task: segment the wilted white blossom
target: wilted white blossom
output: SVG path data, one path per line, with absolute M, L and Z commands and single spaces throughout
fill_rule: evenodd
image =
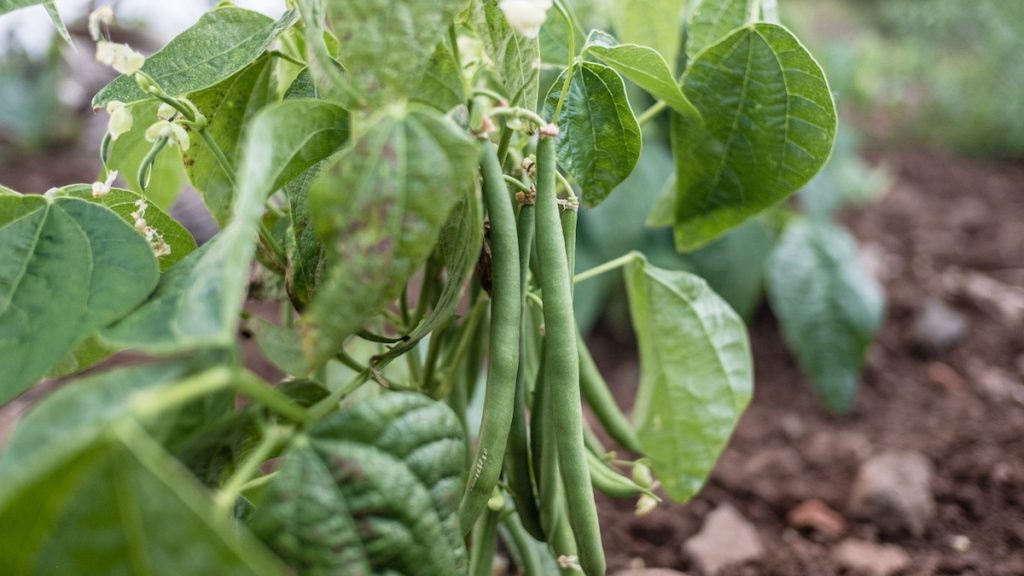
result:
M 109 193 L 115 180 L 118 176 L 118 170 L 108 172 L 106 180 L 102 182 L 97 181 L 92 184 L 92 194 L 93 198 L 101 198 Z
M 122 135 L 130 131 L 134 122 L 133 117 L 129 109 L 124 103 L 115 100 L 108 103 L 106 109 L 110 117 L 108 124 L 108 133 L 110 134 L 111 140 L 115 141 Z
M 168 138 L 169 142 L 179 147 L 182 152 L 187 151 L 190 146 L 190 137 L 183 127 L 175 123 L 164 120 L 161 120 L 153 124 L 146 130 L 145 137 L 148 142 L 154 142 L 158 139 L 164 137 Z
M 172 106 L 165 102 L 160 104 L 157 112 L 157 116 L 160 120 L 169 121 L 179 112 Z
M 499 5 L 510 25 L 516 30 L 528 38 L 538 37 L 540 29 L 546 18 L 546 14 L 552 5 L 552 0 L 502 0 Z
M 155 256 L 160 257 L 166 256 L 171 254 L 171 247 L 165 240 L 162 234 L 155 228 L 149 225 L 145 217 L 148 206 L 147 201 L 141 198 L 135 202 L 136 210 L 131 213 L 131 216 L 134 221 L 134 227 L 139 233 L 143 235 L 150 246 Z
M 98 42 L 103 36 L 103 26 L 111 26 L 114 21 L 114 13 L 110 5 L 103 5 L 90 13 L 88 20 L 88 29 L 93 40 Z
M 140 53 L 133 50 L 126 44 L 115 43 L 107 41 L 99 41 L 96 46 L 96 60 L 102 64 L 113 67 L 118 72 L 129 75 L 134 74 L 140 70 L 145 62 L 145 57 Z

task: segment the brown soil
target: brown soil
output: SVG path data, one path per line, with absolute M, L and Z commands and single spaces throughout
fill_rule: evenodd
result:
M 969 161 L 927 151 L 883 156 L 897 177 L 893 190 L 879 202 L 846 213 L 843 219 L 879 263 L 889 301 L 888 316 L 878 343 L 871 352 L 854 412 L 847 417 L 833 417 L 822 408 L 779 338 L 777 324 L 765 309 L 750 327 L 756 364 L 755 398 L 706 488 L 690 503 L 663 505 L 644 518 L 634 518 L 632 502 L 603 500 L 601 518 L 611 571 L 638 565 L 696 571 L 683 551 L 683 543 L 700 529 L 704 514 L 722 502 L 731 502 L 756 526 L 768 552 L 761 559 L 725 569 L 723 575 L 845 575 L 830 555 L 839 539 L 795 530 L 786 523 L 787 512 L 806 499 L 819 498 L 848 518 L 847 536 L 882 542 L 875 527 L 846 514 L 851 485 L 862 460 L 887 448 L 918 450 L 932 460 L 937 513 L 923 538 L 903 537 L 886 541 L 904 548 L 913 560 L 904 575 L 959 574 L 1024 575 L 1024 310 L 1015 309 L 1024 291 L 1024 164 Z M 928 295 L 941 298 L 969 320 L 969 333 L 955 348 L 937 357 L 914 351 L 910 336 L 915 315 Z M 618 391 L 623 401 L 632 396 L 636 360 L 628 358 L 611 368 L 623 385 Z M 971 540 L 967 552 L 954 551 L 951 539 L 962 534 Z

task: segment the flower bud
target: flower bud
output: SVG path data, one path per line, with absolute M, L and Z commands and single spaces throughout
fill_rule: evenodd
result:
M 167 138 L 169 143 L 177 146 L 183 152 L 188 150 L 190 146 L 190 137 L 183 127 L 177 124 L 165 120 L 161 120 L 153 124 L 146 130 L 145 137 L 148 142 L 155 142 L 161 138 Z
M 502 0 L 499 5 L 510 25 L 513 28 L 528 38 L 536 38 L 539 34 L 540 29 L 546 18 L 546 13 L 552 5 L 552 0 Z

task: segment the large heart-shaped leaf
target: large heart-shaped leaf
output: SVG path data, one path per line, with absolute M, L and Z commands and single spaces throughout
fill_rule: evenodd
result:
M 347 72 L 344 79 L 364 103 L 375 107 L 409 95 L 417 86 L 431 55 L 430 50 L 444 38 L 455 17 L 465 6 L 465 0 L 327 0 L 327 13 L 333 29 L 340 42 L 340 59 Z M 324 67 L 332 66 L 330 62 L 320 64 Z
M 226 576 L 280 576 L 283 572 L 278 562 L 248 534 L 225 516 L 215 516 L 212 503 L 192 476 L 151 440 L 141 428 L 126 421 L 103 437 L 86 443 L 68 438 L 68 447 L 42 455 L 13 478 L 8 476 L 0 487 L 0 568 L 0 573 L 14 575 L 29 574 L 41 576 L 74 574 L 84 576 L 108 576 L 114 574 L 147 574 L 158 576 L 189 574 L 214 574 Z
M 483 243 L 484 227 L 482 203 L 474 189 L 454 208 L 440 235 L 440 246 L 447 272 L 445 284 L 431 312 L 408 335 L 405 341 L 394 346 L 382 355 L 382 359 L 394 359 L 411 350 L 425 337 L 453 316 L 462 297 L 464 289 L 475 270 L 480 256 Z
M 838 412 L 849 411 L 855 397 L 857 380 L 868 349 L 882 321 L 885 306 L 884 293 L 872 276 L 859 265 L 855 241 L 844 231 L 828 223 L 802 220 L 790 223 L 767 263 L 767 285 L 771 306 L 778 318 L 788 345 L 828 406 Z
M 146 209 L 145 217 L 148 224 L 160 233 L 170 249 L 169 253 L 159 256 L 160 269 L 165 271 L 194 251 L 197 247 L 194 239 L 187 229 L 158 207 L 151 204 Z M 113 188 L 101 198 L 93 198 L 91 186 L 80 184 L 67 186 L 60 189 L 60 193 L 103 205 L 115 212 L 128 223 L 134 225 L 135 219 L 130 215 L 138 210 L 137 202 L 143 198 L 139 195 L 126 189 Z
M 0 195 L 0 271 L 0 375 L 0 403 L 7 401 L 35 382 L 90 335 L 131 311 L 151 292 L 158 279 L 158 265 L 151 248 L 143 237 L 108 208 L 75 198 L 48 199 L 41 196 Z
M 425 576 L 447 576 L 466 572 L 466 554 L 456 513 L 461 492 L 465 443 L 460 421 L 446 405 L 415 394 L 390 394 L 360 403 L 324 420 L 286 451 L 280 469 L 249 526 L 294 569 L 303 574 L 415 574 Z
M 483 43 L 486 53 L 495 66 L 498 78 L 503 85 L 511 103 L 532 110 L 536 108 L 539 94 L 539 81 L 540 49 L 538 39 L 527 38 L 513 30 L 499 6 L 499 0 L 474 0 L 472 11 L 472 25 Z
M 207 133 L 225 154 L 234 167 L 241 152 L 242 130 L 257 112 L 272 101 L 273 63 L 269 55 L 260 58 L 237 73 L 213 86 L 190 95 L 190 100 L 208 119 Z M 202 138 L 193 138 L 190 149 L 182 154 L 188 177 L 193 186 L 201 193 L 207 206 L 219 224 L 224 227 L 230 219 L 234 193 L 232 175 L 225 173 L 213 152 Z
M 677 501 L 685 501 L 694 495 L 706 480 L 751 397 L 753 372 L 749 341 L 743 320 L 698 277 L 687 273 L 659 269 L 639 259 L 626 266 L 625 275 L 631 312 L 640 352 L 641 380 L 634 409 L 634 419 L 640 442 L 667 494 Z
M 626 43 L 648 46 L 658 51 L 674 69 L 677 55 L 681 46 L 682 34 L 681 35 L 683 12 L 687 0 L 614 0 L 612 15 L 617 37 Z
M 683 80 L 683 89 L 705 121 L 698 125 L 683 116 L 673 115 L 672 138 L 677 160 L 677 186 L 674 212 L 676 246 L 681 250 L 693 250 L 799 190 L 820 170 L 829 157 L 836 130 L 836 113 L 829 86 L 818 64 L 790 32 L 775 24 L 756 24 L 739 30 L 707 49 L 689 66 Z
M 249 268 L 254 256 L 259 223 L 268 196 L 337 150 L 349 137 L 349 114 L 337 104 L 311 100 L 289 100 L 264 109 L 254 120 L 247 131 L 232 221 L 218 236 L 168 271 L 162 278 L 155 294 L 132 315 L 105 331 L 104 337 L 114 343 L 158 353 L 172 353 L 205 346 L 225 346 L 233 343 L 249 277 Z
M 609 67 L 593 62 L 584 62 L 576 67 L 558 121 L 560 132 L 556 145 L 558 163 L 571 174 L 582 189 L 584 202 L 590 206 L 597 206 L 623 181 L 630 175 L 639 160 L 642 143 L 640 128 L 629 104 L 622 78 Z M 544 117 L 551 118 L 559 100 L 565 76 L 564 71 L 545 98 Z
M 462 73 L 448 43 L 442 40 L 437 46 L 430 60 L 427 64 L 419 85 L 411 95 L 411 99 L 433 107 L 442 112 L 447 112 L 457 106 L 466 102 L 465 91 L 465 83 Z
M 314 301 L 309 325 L 321 337 L 307 339 L 316 346 L 307 350 L 312 364 L 317 364 L 331 356 L 343 340 L 359 329 L 362 322 L 399 296 L 406 281 L 430 255 L 452 208 L 473 184 L 477 151 L 473 142 L 449 120 L 433 110 L 406 110 L 395 108 L 378 117 L 359 140 L 331 167 L 326 168 L 310 192 L 313 214 L 328 254 L 328 271 Z
M 170 96 L 181 96 L 214 86 L 250 64 L 262 55 L 279 34 L 291 26 L 297 19 L 296 11 L 287 11 L 277 22 L 259 13 L 230 6 L 221 6 L 204 14 L 194 25 L 172 40 L 162 49 L 147 59 L 141 70 L 153 78 Z M 130 103 L 150 98 L 137 84 L 132 76 L 122 75 L 103 88 L 93 99 L 93 106 L 98 109 L 111 101 Z
M 683 93 L 662 56 L 651 48 L 634 44 L 619 44 L 615 38 L 601 31 L 593 30 L 588 38 L 585 50 L 597 56 L 615 70 L 648 92 L 657 99 L 664 102 L 680 114 L 699 120 L 699 114 Z
M 758 9 L 760 5 L 760 0 L 698 0 L 698 4 L 690 13 L 687 23 L 686 53 L 689 59 L 694 59 L 700 51 L 716 43 L 726 37 L 736 29 L 758 20 Z

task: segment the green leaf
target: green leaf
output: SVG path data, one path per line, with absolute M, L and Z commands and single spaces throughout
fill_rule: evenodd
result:
M 584 39 L 581 32 L 575 27 L 570 28 L 564 17 L 552 11 L 541 28 L 538 38 L 540 49 L 540 56 L 543 63 L 564 68 L 568 64 L 570 48 L 569 43 L 572 38 L 576 52 L 575 57 L 584 45 Z
M 73 44 L 71 37 L 63 20 L 53 0 L 48 0 L 43 4 L 52 22 L 58 33 L 65 42 L 70 45 Z
M 290 27 L 297 19 L 296 11 L 287 11 L 277 22 L 257 12 L 227 6 L 221 6 L 204 14 L 194 25 L 172 40 L 162 49 L 147 59 L 142 70 L 155 80 L 169 96 L 182 96 L 216 85 L 244 68 L 261 56 L 280 33 Z M 148 95 L 140 89 L 132 76 L 121 75 L 101 90 L 93 99 L 93 108 L 99 108 L 114 100 L 129 103 L 147 99 Z
M 536 108 L 539 94 L 539 81 L 538 70 L 540 58 L 539 40 L 527 38 L 516 32 L 511 28 L 504 14 L 498 6 L 500 0 L 473 0 L 471 23 L 483 43 L 486 53 L 495 66 L 498 79 L 503 85 L 512 105 L 522 106 L 532 110 Z
M 703 52 L 689 67 L 683 79 L 684 91 L 701 114 L 704 124 L 698 125 L 673 114 L 672 135 L 677 161 L 677 186 L 674 211 L 676 247 L 681 250 L 695 249 L 796 192 L 813 177 L 828 159 L 836 131 L 836 112 L 827 82 L 817 63 L 790 32 L 774 24 L 757 24 L 739 30 Z
M 437 46 L 430 60 L 427 64 L 419 85 L 411 95 L 412 100 L 428 105 L 442 112 L 447 112 L 466 101 L 463 76 L 447 42 L 442 41 Z
M 121 136 L 111 144 L 108 168 L 117 171 L 130 190 L 145 197 L 156 206 L 165 211 L 170 210 L 181 191 L 185 182 L 185 173 L 179 153 L 174 146 L 166 146 L 157 156 L 152 171 L 149 185 L 143 193 L 138 180 L 139 167 L 154 145 L 145 139 L 146 129 L 157 121 L 157 112 L 160 102 L 155 100 L 148 100 L 129 105 L 128 109 L 134 118 L 132 129 Z
M 197 246 L 195 240 L 187 229 L 158 207 L 151 204 L 147 209 L 145 215 L 148 224 L 159 231 L 170 248 L 170 253 L 159 257 L 160 271 L 165 271 L 194 251 Z M 60 189 L 61 194 L 103 205 L 115 212 L 125 221 L 134 226 L 135 219 L 130 215 L 137 210 L 136 202 L 143 197 L 131 191 L 114 187 L 105 195 L 100 198 L 93 198 L 91 186 L 79 184 L 67 186 Z
M 0 0 L 0 15 L 2 15 L 23 8 L 36 5 L 52 3 L 52 0 Z
M 659 269 L 640 259 L 627 266 L 625 275 L 632 317 L 640 351 L 641 379 L 634 409 L 634 417 L 640 442 L 667 494 L 677 501 L 684 501 L 695 495 L 707 478 L 751 398 L 753 371 L 749 342 L 743 320 L 698 277 L 687 273 Z
M 197 371 L 199 362 L 176 361 L 121 369 L 75 381 L 74 385 L 63 387 L 47 397 L 19 423 L 0 456 L 0 477 L 7 477 L 17 469 L 27 466 L 40 452 L 53 451 L 66 444 L 88 442 L 99 437 L 112 425 L 148 407 L 160 406 L 163 398 L 169 397 L 178 382 Z
M 413 329 L 404 342 L 395 345 L 382 355 L 382 359 L 394 359 L 415 348 L 420 341 L 453 316 L 462 298 L 465 287 L 475 271 L 483 247 L 484 225 L 483 210 L 481 200 L 474 188 L 454 208 L 440 235 L 440 246 L 447 272 L 445 284 L 438 299 L 429 315 Z
M 663 101 L 680 114 L 691 117 L 699 121 L 700 115 L 681 90 L 663 57 L 651 48 L 634 44 L 619 44 L 612 36 L 594 29 L 588 38 L 585 50 L 597 56 L 615 70 L 645 90 L 657 99 Z
M 349 131 L 349 114 L 338 105 L 314 100 L 289 100 L 269 107 L 257 115 L 248 129 L 238 180 L 238 191 L 231 223 L 217 236 L 167 272 L 152 297 L 132 315 L 104 332 L 103 337 L 111 342 L 156 353 L 168 354 L 208 346 L 227 346 L 233 343 L 248 283 L 250 265 L 254 257 L 259 223 L 270 194 L 334 152 L 347 140 Z
M 117 350 L 107 345 L 94 335 L 88 338 L 78 346 L 59 363 L 53 366 L 46 374 L 45 378 L 57 378 L 83 371 L 101 362 L 117 352 Z
M 417 87 L 431 56 L 430 50 L 444 38 L 454 18 L 465 7 L 465 0 L 327 0 L 327 9 L 332 27 L 340 42 L 340 59 L 347 72 L 344 77 L 366 105 L 377 107 L 407 96 Z
M 676 58 L 681 46 L 683 10 L 686 4 L 686 0 L 614 0 L 612 14 L 617 37 L 625 43 L 653 47 L 675 69 Z
M 150 246 L 142 236 L 107 208 L 74 198 L 49 199 L 39 196 L 2 195 L 0 199 L 0 253 L 5 254 L 0 264 L 0 372 L 4 375 L 0 385 L 0 403 L 5 402 L 31 385 L 90 335 L 126 314 L 146 298 L 157 282 L 158 266 Z
M 189 99 L 209 120 L 207 132 L 235 168 L 239 156 L 244 128 L 256 113 L 273 100 L 272 92 L 273 74 L 272 59 L 268 56 L 263 56 L 234 75 L 213 86 L 190 95 Z M 193 135 L 190 150 L 182 154 L 188 178 L 194 187 L 201 193 L 206 204 L 219 224 L 223 227 L 230 219 L 234 194 L 233 175 L 226 174 L 212 151 L 203 139 Z
M 692 61 L 704 49 L 717 43 L 738 28 L 755 21 L 758 15 L 756 11 L 760 4 L 760 0 L 698 0 L 698 4 L 690 13 L 687 24 L 687 33 L 686 50 L 688 58 Z
M 810 377 L 824 401 L 833 411 L 844 412 L 851 408 L 855 397 L 857 381 L 868 349 L 881 324 L 885 309 L 884 293 L 875 280 L 858 264 L 856 243 L 849 234 L 831 224 L 800 220 L 790 223 L 770 258 L 767 267 L 767 287 L 772 308 L 778 318 L 787 343 L 796 356 L 803 371 Z
M 246 532 L 225 516 L 214 515 L 212 502 L 193 478 L 138 427 L 127 423 L 103 439 L 39 458 L 14 479 L 8 477 L 0 489 L 0 540 L 6 544 L 0 549 L 0 574 L 67 575 L 70 567 L 81 576 L 105 576 L 115 574 L 148 574 L 154 576 L 189 574 L 215 574 L 225 576 L 267 576 L 283 574 L 279 564 Z
M 582 62 L 575 70 L 558 122 L 560 133 L 556 146 L 558 163 L 570 173 L 582 189 L 583 201 L 590 206 L 597 206 L 624 180 L 631 174 L 639 159 L 642 143 L 640 128 L 630 107 L 621 77 L 609 67 L 593 62 Z M 562 73 L 545 99 L 544 117 L 552 118 L 566 73 Z
M 423 264 L 432 252 L 450 212 L 474 182 L 477 149 L 472 141 L 448 119 L 433 110 L 401 110 L 394 107 L 378 118 L 355 144 L 318 178 L 309 195 L 317 228 L 327 250 L 328 267 L 325 279 L 313 303 L 308 327 L 319 333 L 318 349 L 306 349 L 311 362 L 317 365 L 332 355 L 342 341 L 360 328 L 362 322 L 398 297 L 407 279 Z
M 465 443 L 459 419 L 443 404 L 415 394 L 390 394 L 360 403 L 324 420 L 286 451 L 280 471 L 250 522 L 252 529 L 299 574 L 408 574 L 446 576 L 466 573 L 466 554 L 456 514 L 461 493 Z
M 261 352 L 268 360 L 287 374 L 298 377 L 307 375 L 309 370 L 306 364 L 304 352 L 298 332 L 293 329 L 274 324 L 259 318 L 255 318 L 248 324 L 254 335 L 257 344 Z

